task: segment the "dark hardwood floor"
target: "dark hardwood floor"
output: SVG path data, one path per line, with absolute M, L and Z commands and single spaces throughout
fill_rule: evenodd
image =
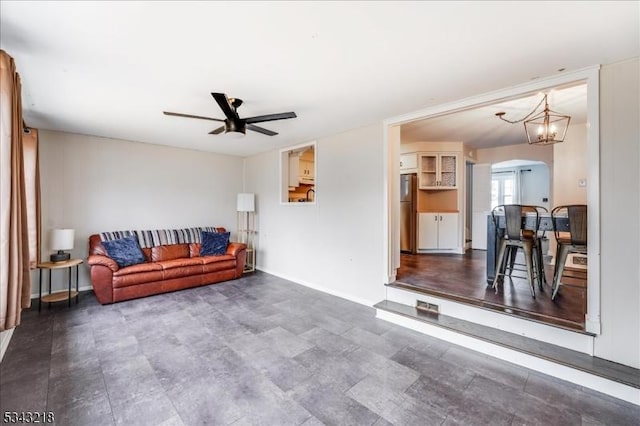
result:
M 401 254 L 401 266 L 398 272 L 396 284 L 443 297 L 470 303 L 536 320 L 577 330 L 584 331 L 584 319 L 586 311 L 586 273 L 578 270 L 565 270 L 562 286 L 555 300 L 551 300 L 551 284 L 553 276 L 553 266 L 546 265 L 546 276 L 548 284 L 542 292 L 536 286 L 536 299 L 532 298 L 526 278 L 505 278 L 504 283 L 500 285 L 497 293 L 486 281 L 486 252 L 481 250 L 468 250 L 464 255 L 456 254 Z M 526 272 L 516 271 L 514 275 L 525 276 Z M 519 253 L 517 263 L 524 263 Z

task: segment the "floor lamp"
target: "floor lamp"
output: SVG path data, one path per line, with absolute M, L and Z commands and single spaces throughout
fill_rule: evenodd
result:
M 255 225 L 255 194 L 251 193 L 239 193 L 237 196 L 237 217 L 238 241 L 247 245 L 247 255 L 244 270 L 244 272 L 250 272 L 255 271 L 256 263 L 255 234 L 256 234 Z

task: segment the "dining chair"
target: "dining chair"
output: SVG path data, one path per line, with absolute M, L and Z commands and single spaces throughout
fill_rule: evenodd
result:
M 543 255 L 542 250 L 542 242 L 545 237 L 545 231 L 540 232 L 530 229 L 523 229 L 522 232 L 523 237 L 528 238 L 534 238 L 534 243 L 535 255 L 537 259 L 537 269 L 539 288 L 542 292 L 544 285 L 547 285 L 546 276 L 544 269 Z M 526 266 L 521 264 L 516 263 L 517 251 L 518 247 L 511 246 L 507 246 L 506 253 L 509 263 L 508 267 L 505 271 L 509 271 L 507 275 L 512 277 L 512 273 L 515 269 L 515 265 Z M 548 214 L 548 210 L 544 206 L 522 205 L 522 214 L 533 213 L 537 211 L 539 216 L 542 214 Z M 536 223 L 536 228 L 539 229 L 539 219 Z
M 553 209 L 551 213 L 553 230 L 557 245 L 552 292 L 552 300 L 555 299 L 561 285 L 561 281 L 567 258 L 570 253 L 574 253 L 587 254 L 587 205 L 562 205 Z M 559 217 L 568 218 L 568 229 L 564 228 L 560 229 L 558 222 Z
M 512 278 L 512 273 L 514 269 L 515 261 L 511 262 L 515 255 L 518 249 L 522 249 L 524 253 L 526 277 L 528 281 L 532 297 L 535 298 L 535 281 L 539 281 L 540 279 L 536 242 L 539 225 L 539 217 L 538 210 L 529 206 L 512 204 L 508 205 L 499 205 L 492 210 L 492 218 L 496 231 L 500 228 L 500 217 L 504 217 L 504 234 L 499 240 L 499 247 L 496 273 L 493 284 L 493 287 L 497 294 L 500 277 L 508 276 Z M 523 224 L 523 218 L 528 213 L 532 214 L 535 218 L 533 229 L 524 229 Z M 507 260 L 509 260 L 510 266 L 508 275 L 506 272 L 507 268 Z
M 546 278 L 546 275 L 544 267 L 543 242 L 546 236 L 546 231 L 544 230 L 540 231 L 540 221 L 543 214 L 548 216 L 549 210 L 543 206 L 539 206 L 527 206 L 527 208 L 532 208 L 536 210 L 538 214 L 538 219 L 535 232 L 526 230 L 524 231 L 525 235 L 535 236 L 535 246 L 538 266 L 537 270 L 538 276 L 539 289 L 543 292 L 544 285 L 548 285 Z

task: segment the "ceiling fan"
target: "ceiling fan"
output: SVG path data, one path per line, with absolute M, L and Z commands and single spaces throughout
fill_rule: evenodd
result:
M 237 112 L 237 108 L 244 102 L 240 99 L 236 98 L 229 98 L 223 93 L 211 93 L 211 94 L 222 110 L 227 119 L 221 119 L 195 115 L 163 111 L 164 115 L 201 119 L 222 122 L 224 122 L 224 125 L 209 132 L 209 134 L 213 134 L 228 133 L 244 135 L 247 129 L 270 136 L 276 135 L 279 133 L 254 125 L 258 123 L 286 119 L 298 117 L 294 112 L 289 112 L 257 116 L 245 118 L 240 118 Z

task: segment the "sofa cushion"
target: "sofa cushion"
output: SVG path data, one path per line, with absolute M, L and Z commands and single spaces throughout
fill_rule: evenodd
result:
M 201 244 L 199 243 L 190 243 L 189 246 L 190 257 L 196 257 L 200 256 L 200 248 Z
M 203 230 L 201 238 L 200 256 L 204 256 L 221 255 L 225 254 L 229 243 L 230 232 L 220 233 L 204 232 Z
M 97 255 L 108 256 L 108 255 L 102 244 L 101 240 L 99 235 L 91 235 L 89 241 L 89 255 Z
M 212 258 L 216 258 L 217 261 L 203 264 L 203 272 L 207 273 L 228 270 L 233 270 L 236 266 L 236 260 L 233 256 L 209 256 L 202 259 Z
M 143 272 L 132 274 L 117 276 L 113 276 L 113 288 L 119 288 L 154 282 L 158 282 L 164 280 L 164 271 L 159 270 L 155 271 Z
M 203 265 L 200 258 L 182 258 L 180 259 L 176 259 L 159 262 L 158 263 L 163 269 L 163 280 L 185 277 L 195 275 L 203 274 Z
M 203 264 L 191 266 L 185 266 L 177 268 L 167 269 L 163 270 L 163 279 L 168 280 L 177 278 L 192 277 L 197 277 L 203 273 Z
M 206 256 L 200 257 L 201 261 L 201 263 L 206 264 L 204 265 L 229 260 L 234 260 L 235 262 L 236 257 L 231 255 L 225 254 L 224 255 L 208 256 Z
M 158 262 L 182 258 L 189 258 L 189 249 L 188 244 L 174 244 L 170 245 L 163 245 L 151 248 L 151 262 Z
M 130 236 L 125 238 L 108 241 L 103 241 L 102 244 L 110 257 L 118 264 L 120 268 L 145 262 L 145 258 L 143 253 L 135 236 Z
M 147 263 L 152 261 L 151 250 L 153 249 L 149 248 L 142 248 L 142 251 L 145 257 Z
M 203 263 L 201 258 L 185 258 L 175 259 L 162 261 L 155 263 L 159 266 L 164 270 L 172 269 L 182 267 L 195 266 L 202 265 Z
M 145 272 L 158 271 L 162 271 L 162 266 L 156 263 L 142 263 L 138 264 L 129 266 L 122 268 L 115 272 L 114 271 L 114 276 L 120 276 L 138 273 Z

